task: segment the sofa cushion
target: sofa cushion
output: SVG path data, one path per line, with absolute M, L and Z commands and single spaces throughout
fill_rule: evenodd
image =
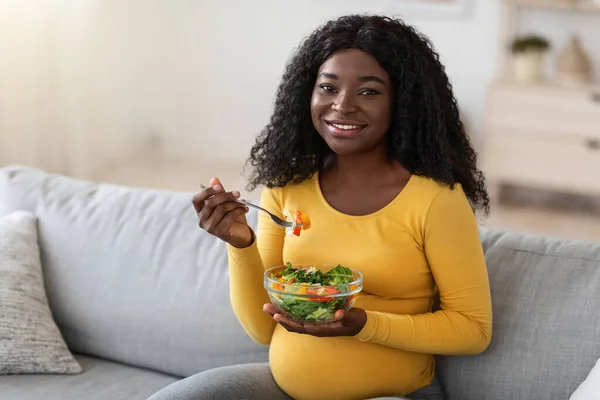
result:
M 74 351 L 160 371 L 177 376 L 187 376 L 210 368 L 246 362 L 263 362 L 267 360 L 267 348 L 254 343 L 245 333 L 232 312 L 229 298 L 227 256 L 224 244 L 198 228 L 190 194 L 129 188 L 81 181 L 62 176 L 50 175 L 35 169 L 14 166 L 0 169 L 0 216 L 17 209 L 27 209 L 37 215 L 42 261 L 50 306 L 69 347 Z M 252 212 L 248 216 L 252 224 L 256 223 L 256 213 Z
M 584 382 L 581 383 L 577 389 L 571 396 L 568 400 L 583 400 L 594 399 L 600 397 L 600 360 L 599 358 L 595 365 L 586 378 Z
M 0 378 L 0 398 L 16 400 L 82 400 L 144 400 L 160 389 L 176 381 L 177 378 L 159 373 L 127 366 L 96 358 L 89 357 L 76 354 L 76 359 L 83 367 L 84 373 L 77 375 L 63 375 L 59 376 L 45 375 L 21 375 L 9 376 Z
M 0 374 L 21 374 L 42 373 L 65 374 L 81 372 L 81 368 L 70 352 L 52 316 L 44 286 L 35 216 L 28 211 L 16 211 L 0 218 Z
M 489 349 L 481 355 L 469 357 L 440 357 L 438 365 L 439 374 L 451 400 L 510 399 L 568 399 L 586 377 L 600 355 L 600 319 L 597 312 L 600 307 L 600 245 L 574 241 L 558 240 L 537 236 L 505 232 L 484 228 L 481 232 L 491 284 L 493 307 L 493 337 Z

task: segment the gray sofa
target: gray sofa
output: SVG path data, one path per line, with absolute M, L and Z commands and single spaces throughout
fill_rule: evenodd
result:
M 18 209 L 30 210 L 37 215 L 45 283 L 53 315 L 67 343 L 85 371 L 81 374 L 68 376 L 30 375 L 0 376 L 0 398 L 20 400 L 121 399 L 145 399 L 161 388 L 181 378 L 209 369 L 225 365 L 267 361 L 267 349 L 251 341 L 235 319 L 229 304 L 226 252 L 224 245 L 198 229 L 190 200 L 192 194 L 139 189 L 81 181 L 25 167 L 13 166 L 0 169 L 0 216 Z M 439 357 L 438 372 L 450 400 L 542 400 L 567 399 L 586 377 L 600 354 L 600 245 L 573 241 L 566 241 L 481 228 L 491 283 L 494 311 L 494 330 L 492 344 L 484 354 L 473 357 Z M 251 225 L 256 223 L 256 214 L 250 212 Z

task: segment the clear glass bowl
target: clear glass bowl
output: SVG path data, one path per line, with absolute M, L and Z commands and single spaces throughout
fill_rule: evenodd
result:
M 285 265 L 271 268 L 265 271 L 264 278 L 264 286 L 268 293 L 271 301 L 279 313 L 296 322 L 320 324 L 333 321 L 337 310 L 347 311 L 351 309 L 359 292 L 361 292 L 363 285 L 363 276 L 359 271 L 349 268 L 352 273 L 352 282 L 346 284 L 326 285 L 314 285 L 302 283 L 286 283 L 272 278 L 273 274 L 278 277 L 286 267 Z M 334 265 L 314 265 L 293 265 L 294 268 L 304 268 L 313 267 L 325 273 L 335 267 Z

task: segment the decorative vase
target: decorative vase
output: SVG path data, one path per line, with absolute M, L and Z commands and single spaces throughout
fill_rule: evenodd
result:
M 527 51 L 514 55 L 514 71 L 516 80 L 520 82 L 533 83 L 541 81 L 542 77 L 542 66 L 545 54 L 545 51 Z
M 572 35 L 569 41 L 562 51 L 558 59 L 557 70 L 557 81 L 561 84 L 567 86 L 575 86 L 588 84 L 591 80 L 592 76 L 592 67 L 590 59 L 583 47 L 581 41 L 578 36 Z

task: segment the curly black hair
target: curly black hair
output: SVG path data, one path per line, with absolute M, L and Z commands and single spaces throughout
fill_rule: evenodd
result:
M 390 156 L 397 161 L 412 174 L 431 178 L 451 187 L 460 182 L 473 208 L 489 213 L 489 201 L 483 174 L 477 167 L 477 155 L 470 143 L 460 116 L 459 108 L 443 65 L 428 38 L 401 20 L 383 16 L 351 15 L 327 22 L 307 37 L 288 63 L 276 95 L 274 110 L 269 123 L 260 134 L 252 148 L 248 161 L 253 167 L 248 189 L 253 190 L 257 186 L 280 187 L 290 183 L 299 183 L 311 177 L 322 165 L 325 157 L 333 153 L 313 126 L 310 106 L 311 96 L 320 66 L 337 51 L 344 49 L 358 49 L 373 56 L 390 76 L 395 92 L 395 105 L 391 124 L 387 137 Z

